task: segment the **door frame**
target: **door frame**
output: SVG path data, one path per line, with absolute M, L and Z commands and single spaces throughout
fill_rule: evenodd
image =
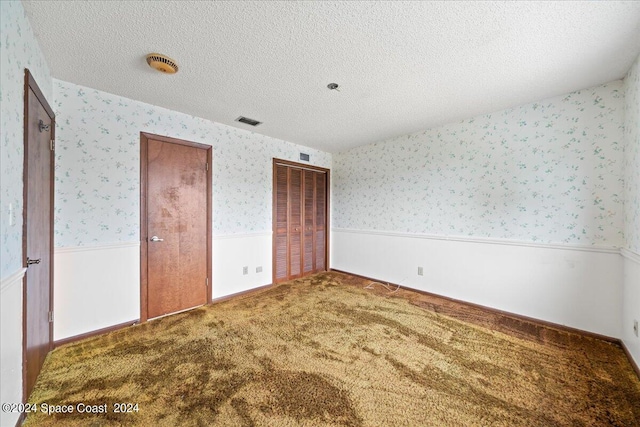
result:
M 148 318 L 148 208 L 147 200 L 148 192 L 148 141 L 153 140 L 206 150 L 208 167 L 206 172 L 207 190 L 207 211 L 206 215 L 207 229 L 207 276 L 209 280 L 207 288 L 207 304 L 211 304 L 212 300 L 212 181 L 212 146 L 205 144 L 144 132 L 140 132 L 141 149 L 140 154 L 140 323 L 146 322 Z
M 28 191 L 29 139 L 30 135 L 29 118 L 29 90 L 33 92 L 51 120 L 51 139 L 55 141 L 55 114 L 35 80 L 29 69 L 25 68 L 24 87 L 24 142 L 23 165 L 23 208 L 22 243 L 22 258 L 23 268 L 27 269 L 27 235 L 28 231 L 27 216 Z M 53 306 L 54 240 L 54 207 L 55 165 L 55 151 L 50 149 L 50 208 L 49 215 L 50 231 L 49 270 L 49 306 L 47 316 L 53 312 Z M 23 364 L 22 373 L 22 383 L 23 402 L 25 402 L 31 390 L 27 390 L 27 279 L 28 269 L 23 276 L 22 327 L 22 360 Z M 48 352 L 53 348 L 53 321 L 49 321 L 49 339 Z
M 272 284 L 276 284 L 276 240 L 275 238 L 277 230 L 276 215 L 276 188 L 277 184 L 276 169 L 276 165 L 281 165 L 298 168 L 304 170 L 311 170 L 317 172 L 324 172 L 326 175 L 326 185 L 325 189 L 326 193 L 325 214 L 325 270 L 330 271 L 330 192 L 330 169 L 312 165 L 276 158 L 274 157 L 272 161 Z M 301 275 L 303 269 L 301 264 Z

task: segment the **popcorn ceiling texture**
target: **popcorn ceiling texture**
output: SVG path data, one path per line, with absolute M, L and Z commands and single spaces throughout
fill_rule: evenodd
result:
M 4 1 L 0 2 L 0 71 L 0 181 L 2 185 L 0 192 L 1 222 L 0 277 L 5 278 L 22 268 L 22 217 L 23 199 L 24 115 L 24 69 L 28 68 L 50 104 L 52 103 L 51 79 L 49 70 L 20 1 Z M 14 225 L 9 225 L 9 203 L 13 206 Z
M 623 86 L 621 80 L 605 85 L 478 117 L 369 145 L 334 155 L 333 206 L 334 227 L 341 228 L 509 239 L 526 242 L 596 245 L 619 247 L 623 244 Z
M 234 119 L 240 114 L 263 121 L 259 133 L 334 153 L 358 146 L 622 79 L 640 51 L 640 2 L 525 2 L 493 1 L 471 2 L 364 2 L 360 1 L 272 2 L 253 1 L 231 2 L 194 1 L 186 8 L 183 1 L 67 2 L 24 1 L 55 78 L 242 128 Z M 148 67 L 143 57 L 152 47 L 176 59 L 181 68 L 175 76 L 162 76 Z M 327 90 L 329 82 L 340 83 L 340 92 Z
M 54 79 L 55 102 L 53 107 L 57 116 L 56 140 L 55 247 L 65 247 L 138 240 L 140 227 L 139 200 L 140 131 L 178 138 L 213 146 L 213 235 L 265 232 L 271 231 L 272 201 L 272 157 L 297 161 L 301 151 L 310 154 L 311 164 L 329 168 L 331 164 L 331 155 L 323 152 L 140 102 Z

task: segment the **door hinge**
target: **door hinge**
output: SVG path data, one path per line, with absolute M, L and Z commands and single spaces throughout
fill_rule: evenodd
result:
M 53 316 L 53 312 L 51 311 L 49 311 L 48 314 L 48 319 L 49 323 L 52 323 L 54 318 Z
M 210 286 L 209 285 L 209 281 L 207 276 L 206 281 L 206 287 Z
M 51 151 L 55 151 L 55 141 L 56 140 L 52 139 L 50 141 L 50 149 Z
M 205 168 L 207 172 L 209 170 L 209 166 L 207 161 L 205 164 Z

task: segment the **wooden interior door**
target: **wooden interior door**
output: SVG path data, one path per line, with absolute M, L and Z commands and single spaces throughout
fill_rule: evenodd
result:
M 274 220 L 273 259 L 274 283 L 285 281 L 327 269 L 327 224 L 328 196 L 327 192 L 328 170 L 274 159 L 274 201 L 273 214 Z
M 153 318 L 203 305 L 210 301 L 211 296 L 209 283 L 211 260 L 211 206 L 210 167 L 211 147 L 165 137 L 143 134 L 142 141 L 145 166 L 143 170 L 143 198 L 144 218 L 141 232 L 142 242 L 142 266 L 141 319 Z
M 23 235 L 23 251 L 24 265 L 27 269 L 23 291 L 23 392 L 25 401 L 30 395 L 46 356 L 52 347 L 53 336 L 52 311 L 53 244 L 53 207 L 54 139 L 55 117 L 53 112 L 31 74 L 26 70 L 25 77 L 24 208 Z

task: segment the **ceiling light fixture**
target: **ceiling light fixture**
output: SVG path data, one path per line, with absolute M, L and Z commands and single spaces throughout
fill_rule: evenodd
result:
M 151 53 L 146 56 L 147 62 L 149 66 L 163 73 L 170 74 L 175 74 L 178 70 L 178 66 L 176 62 L 172 59 L 163 54 L 155 53 Z

